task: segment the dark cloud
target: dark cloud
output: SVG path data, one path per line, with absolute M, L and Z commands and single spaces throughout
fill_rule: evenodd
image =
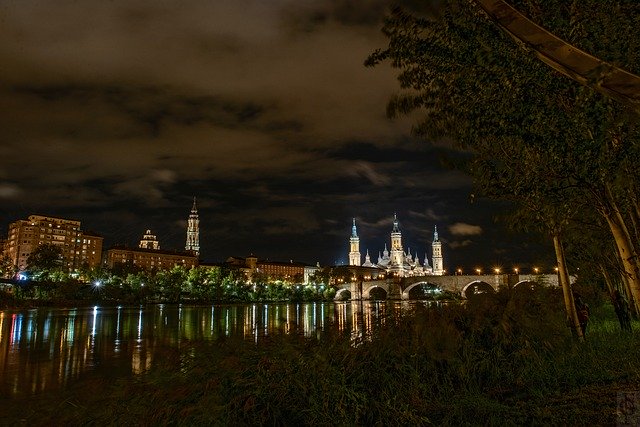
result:
M 433 236 L 433 225 L 439 225 L 446 243 L 446 223 L 481 223 L 488 243 L 501 249 L 500 238 L 485 225 L 491 222 L 493 205 L 468 205 L 469 178 L 442 167 L 442 157 L 451 154 L 446 144 L 436 145 L 410 137 L 410 119 L 391 121 L 385 117 L 386 102 L 398 88 L 393 71 L 387 67 L 365 68 L 362 64 L 369 53 L 386 43 L 379 29 L 390 2 L 383 0 L 323 0 L 304 2 L 294 0 L 215 2 L 196 0 L 159 2 L 150 0 L 111 1 L 94 0 L 26 1 L 2 3 L 0 30 L 0 129 L 0 216 L 4 224 L 37 212 L 82 220 L 85 228 L 105 234 L 107 244 L 135 244 L 147 228 L 154 230 L 165 248 L 182 248 L 192 196 L 199 197 L 202 253 L 208 261 L 252 252 L 265 257 L 327 263 L 345 258 L 351 217 L 358 217 L 370 248 L 381 248 L 387 239 L 393 213 L 398 212 L 408 246 L 423 253 Z M 452 263 L 478 255 L 454 247 L 453 241 L 444 256 Z M 438 2 L 402 1 L 403 5 L 432 14 Z

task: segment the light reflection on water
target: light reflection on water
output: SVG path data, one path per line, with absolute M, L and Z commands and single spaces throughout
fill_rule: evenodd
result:
M 95 371 L 106 372 L 110 375 L 124 377 L 143 373 L 153 366 L 156 355 L 166 348 L 179 348 L 184 343 L 210 341 L 228 337 L 241 338 L 258 344 L 270 335 L 297 334 L 312 338 L 331 328 L 349 334 L 354 343 L 371 336 L 376 327 L 390 321 L 415 304 L 404 302 L 370 302 L 220 305 L 211 306 L 159 305 L 139 307 L 93 307 L 70 309 L 0 310 L 0 395 L 11 396 L 34 394 L 62 388 L 74 382 L 83 374 Z

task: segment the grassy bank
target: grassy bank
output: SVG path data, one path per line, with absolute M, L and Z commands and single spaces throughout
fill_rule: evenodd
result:
M 558 298 L 542 293 L 525 300 L 502 294 L 492 300 L 439 310 L 419 310 L 381 328 L 374 336 L 355 340 L 348 336 L 328 334 L 316 341 L 297 336 L 277 337 L 262 345 L 238 341 L 227 341 L 168 350 L 157 367 L 133 380 L 90 376 L 59 394 L 10 401 L 0 412 L 6 419 L 31 424 L 139 424 L 152 425 L 170 423 L 186 425 L 357 425 L 498 424 L 615 424 L 616 399 L 619 392 L 640 390 L 640 341 L 638 333 L 622 334 L 608 305 L 594 310 L 586 343 L 573 341 L 562 314 L 562 307 L 548 302 Z

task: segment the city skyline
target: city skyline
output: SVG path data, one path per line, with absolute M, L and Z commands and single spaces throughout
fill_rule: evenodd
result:
M 444 141 L 421 141 L 411 135 L 411 119 L 390 120 L 385 117 L 386 102 L 399 90 L 394 71 L 388 67 L 364 68 L 363 61 L 386 41 L 379 28 L 391 2 L 370 0 L 354 2 L 322 1 L 303 4 L 295 1 L 214 3 L 191 1 L 161 4 L 139 0 L 128 2 L 15 2 L 5 6 L 0 31 L 0 58 L 5 66 L 0 83 L 1 135 L 0 154 L 0 234 L 5 235 L 9 223 L 34 213 L 81 220 L 85 228 L 105 236 L 105 246 L 136 243 L 147 228 L 152 230 L 166 248 L 184 249 L 189 210 L 194 196 L 198 199 L 201 257 L 212 262 L 253 253 L 266 258 L 329 264 L 347 263 L 350 218 L 360 220 L 362 237 L 379 245 L 385 241 L 395 211 L 408 235 L 407 246 L 422 254 L 430 241 L 433 225 L 438 226 L 446 255 L 446 267 L 541 262 L 552 257 L 550 245 L 533 242 L 528 235 L 511 235 L 495 215 L 504 213 L 504 204 L 475 198 L 469 177 L 442 166 L 442 159 L 459 155 Z M 431 2 L 424 2 L 423 13 L 435 11 Z

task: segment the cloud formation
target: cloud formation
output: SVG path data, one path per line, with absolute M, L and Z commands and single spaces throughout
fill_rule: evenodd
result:
M 424 248 L 432 237 L 433 224 L 455 223 L 449 230 L 454 235 L 476 235 L 481 227 L 467 225 L 469 179 L 460 173 L 443 169 L 437 159 L 449 149 L 412 138 L 409 119 L 390 121 L 385 116 L 386 103 L 399 86 L 390 67 L 364 68 L 365 57 L 386 43 L 380 27 L 391 2 L 387 0 L 320 0 L 308 2 L 293 0 L 216 2 L 196 0 L 158 2 L 150 0 L 110 1 L 94 0 L 45 2 L 28 0 L 3 3 L 0 30 L 0 129 L 0 199 L 0 227 L 35 212 L 83 220 L 85 227 L 105 235 L 106 243 L 135 243 L 146 228 L 152 228 L 166 248 L 182 248 L 185 237 L 184 223 L 195 195 L 201 212 L 201 244 L 204 258 L 215 261 L 252 252 L 273 258 L 333 262 L 344 254 L 351 216 L 362 218 L 363 233 L 373 241 L 384 242 L 393 212 L 398 212 L 406 234 L 407 246 Z M 438 2 L 420 2 L 427 12 Z
M 457 236 L 468 236 L 479 235 L 483 233 L 482 227 L 475 225 L 468 224 L 466 223 L 458 222 L 449 226 L 449 231 L 452 235 Z

